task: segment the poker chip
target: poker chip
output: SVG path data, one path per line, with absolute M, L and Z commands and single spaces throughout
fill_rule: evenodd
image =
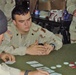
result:
M 76 68 L 76 66 L 71 66 L 71 68 Z
M 74 64 L 74 62 L 70 62 L 70 64 Z
M 62 64 L 67 65 L 69 64 L 69 62 L 65 62 Z
M 72 62 L 68 65 L 72 68 L 76 68 L 76 64 L 75 66 L 76 62 Z
M 75 63 L 76 65 L 76 62 Z
M 70 67 L 74 66 L 74 64 L 69 64 Z
M 59 65 L 56 65 L 57 68 L 61 68 L 63 66 Z
M 74 62 L 70 62 L 69 66 L 71 66 L 69 67 L 75 66 Z
M 55 66 L 51 66 L 51 69 L 56 69 L 56 67 Z

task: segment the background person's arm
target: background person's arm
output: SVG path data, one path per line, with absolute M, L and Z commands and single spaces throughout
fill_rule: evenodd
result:
M 49 75 L 49 73 L 45 71 L 40 70 L 30 71 L 28 72 L 19 70 L 19 69 L 7 66 L 5 63 L 1 63 L 3 64 L 0 64 L 0 75 L 6 75 L 4 74 L 9 75 Z
M 76 9 L 76 0 L 67 0 L 66 6 L 67 4 L 67 10 L 70 14 L 74 15 L 73 14 Z

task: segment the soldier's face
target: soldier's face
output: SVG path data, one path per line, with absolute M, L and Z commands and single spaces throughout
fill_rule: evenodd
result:
M 21 15 L 15 15 L 15 20 L 13 20 L 14 23 L 21 34 L 25 34 L 25 33 L 29 32 L 31 25 L 32 21 L 31 20 L 31 16 L 29 11 L 27 14 Z
M 4 38 L 3 34 L 1 34 L 0 37 L 0 44 L 1 44 Z

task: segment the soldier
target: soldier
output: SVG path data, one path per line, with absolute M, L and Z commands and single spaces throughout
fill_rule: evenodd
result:
M 23 55 L 27 54 L 32 55 L 48 55 L 51 51 L 60 49 L 62 46 L 62 42 L 61 38 L 60 38 L 51 32 L 46 29 L 41 27 L 42 26 L 37 25 L 34 23 L 32 23 L 30 12 L 27 8 L 26 10 L 25 7 L 24 7 L 20 5 L 20 6 L 14 8 L 12 12 L 12 14 L 13 24 L 8 27 L 8 30 L 5 34 L 5 40 L 4 38 L 3 42 L 0 47 L 3 51 L 10 53 L 14 55 Z M 43 46 L 38 44 L 40 43 L 44 44 Z
M 1 10 L 0 11 L 0 46 L 3 40 L 3 34 L 7 29 L 7 21 L 5 16 Z M 11 61 L 15 61 L 15 57 L 13 55 L 6 53 L 0 53 L 0 59 L 1 59 L 6 62 L 7 60 L 6 59 L 10 60 Z
M 71 23 L 69 33 L 70 31 L 70 37 L 71 43 L 76 43 L 76 0 L 67 0 L 67 9 L 69 13 L 73 15 L 73 18 Z
M 0 65 L 0 75 L 6 75 L 4 74 L 9 75 L 29 75 L 27 74 L 32 75 L 50 75 L 46 72 L 41 70 L 34 71 L 30 71 L 26 70 L 27 71 L 22 71 L 18 69 L 10 67 L 3 63 L 1 64 Z M 4 36 L 3 37 L 4 32 L 8 31 L 7 30 L 7 21 L 5 16 L 3 12 L 0 10 L 0 46 L 3 40 L 3 38 Z M 6 61 L 7 57 L 10 61 L 15 61 L 15 57 L 13 55 L 6 53 L 0 53 L 0 58 L 5 61 Z

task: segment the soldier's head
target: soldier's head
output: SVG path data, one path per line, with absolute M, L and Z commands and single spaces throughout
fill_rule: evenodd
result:
M 14 24 L 17 28 L 21 34 L 25 34 L 26 33 L 30 30 L 32 20 L 31 22 L 31 15 L 29 9 L 22 5 L 18 5 L 20 6 L 17 6 L 13 9 L 12 14 L 12 19 Z
M 28 7 L 23 5 L 17 5 L 12 11 L 12 19 L 15 20 L 15 15 L 24 15 L 29 13 L 30 12 Z
M 7 21 L 6 17 L 2 11 L 0 9 L 0 45 L 3 39 L 3 32 L 4 34 L 7 30 Z

